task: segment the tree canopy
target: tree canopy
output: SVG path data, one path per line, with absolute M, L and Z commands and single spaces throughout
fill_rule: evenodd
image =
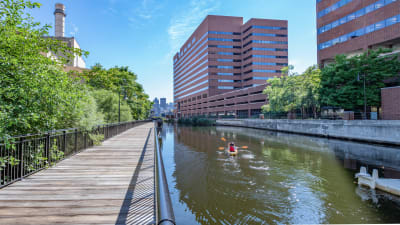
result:
M 106 70 L 99 65 L 94 66 L 87 74 L 87 80 L 78 75 L 71 76 L 63 71 L 63 66 L 75 55 L 89 54 L 85 51 L 68 48 L 66 44 L 58 40 L 47 38 L 50 26 L 34 22 L 32 17 L 25 10 L 41 7 L 39 3 L 34 3 L 28 0 L 5 0 L 0 2 L 0 139 L 15 135 L 41 132 L 56 129 L 75 127 L 80 127 L 89 129 L 95 125 L 107 122 L 116 122 L 115 113 L 119 113 L 115 107 L 118 102 L 118 94 L 124 92 L 127 97 L 122 99 L 122 121 L 134 119 L 143 119 L 147 117 L 151 104 L 141 85 L 136 82 L 137 76 L 126 67 L 117 67 Z M 67 57 L 53 60 L 45 55 L 50 52 Z M 105 105 L 111 100 L 109 111 Z
M 396 55 L 383 56 L 381 55 L 392 51 L 388 49 L 380 49 L 375 51 L 371 50 L 363 54 L 351 57 L 347 57 L 344 55 L 336 55 L 334 63 L 328 65 L 322 69 L 320 94 L 321 98 L 321 105 L 339 107 L 349 110 L 363 110 L 364 100 L 364 78 L 365 76 L 366 88 L 366 98 L 367 106 L 381 107 L 381 88 L 385 87 L 384 81 L 398 75 L 400 71 L 400 62 Z
M 320 74 L 321 72 L 317 66 L 311 66 L 302 74 L 296 74 L 290 71 L 294 68 L 292 67 L 287 67 L 282 70 L 282 77 L 272 79 L 268 81 L 269 84 L 263 92 L 268 96 L 268 104 L 263 107 L 263 111 L 277 113 L 294 112 L 298 110 L 304 113 L 314 113 L 320 108 L 319 102 Z

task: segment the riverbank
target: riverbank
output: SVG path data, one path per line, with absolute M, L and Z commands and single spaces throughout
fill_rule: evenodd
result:
M 215 121 L 217 126 L 230 126 L 254 128 L 275 131 L 322 137 L 365 142 L 369 143 L 380 144 L 395 145 L 400 146 L 400 121 L 382 121 L 360 120 L 349 121 L 347 120 L 273 120 L 251 119 L 224 119 Z

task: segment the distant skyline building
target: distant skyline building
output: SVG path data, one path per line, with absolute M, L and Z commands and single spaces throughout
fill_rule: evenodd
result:
M 174 110 L 173 103 L 169 103 L 169 105 L 166 101 L 166 98 L 160 98 L 160 100 L 157 98 L 156 97 L 153 101 L 152 115 L 155 116 L 161 116 L 172 115 Z
M 370 49 L 389 48 L 393 48 L 395 53 L 400 53 L 400 1 L 394 0 L 317 0 L 316 10 L 317 12 L 317 31 L 318 53 L 318 63 L 323 66 L 329 63 L 333 62 L 335 56 L 339 54 L 355 55 L 360 54 Z
M 258 115 L 261 111 L 261 106 L 267 103 L 266 97 L 262 92 L 268 79 L 281 76 L 281 69 L 288 65 L 288 24 L 287 20 L 251 19 L 243 25 L 243 17 L 218 16 L 208 15 L 173 58 L 174 64 L 174 100 L 177 116 L 182 117 L 204 115 L 218 115 L 251 116 Z

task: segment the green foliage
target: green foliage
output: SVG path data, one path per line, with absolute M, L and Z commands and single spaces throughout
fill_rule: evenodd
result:
M 269 85 L 263 92 L 268 96 L 269 104 L 263 106 L 263 111 L 276 113 L 283 112 L 292 112 L 298 110 L 305 112 L 313 112 L 314 114 L 318 111 L 320 106 L 319 102 L 320 76 L 321 71 L 315 66 L 311 66 L 302 74 L 298 75 L 290 72 L 291 68 L 287 67 L 282 70 L 283 76 L 279 78 L 275 78 L 268 81 Z
M 101 145 L 103 140 L 104 140 L 104 135 L 102 134 L 95 134 L 89 133 L 89 137 L 91 141 L 92 140 L 94 145 L 96 146 L 100 146 Z
M 136 82 L 138 76 L 132 72 L 126 67 L 116 67 L 108 69 L 103 68 L 100 64 L 97 64 L 88 71 L 83 72 L 80 76 L 95 90 L 103 90 L 103 92 L 95 92 L 96 99 L 101 110 L 105 115 L 106 122 L 116 122 L 114 113 L 119 111 L 114 109 L 113 108 L 116 100 L 118 105 L 118 94 L 121 98 L 121 121 L 125 121 L 133 119 L 140 120 L 148 118 L 152 106 L 152 102 L 148 100 L 148 95 L 144 93 L 144 89 L 140 84 Z M 102 100 L 97 95 L 107 99 Z M 130 112 L 131 116 L 125 114 Z M 105 106 L 105 104 L 109 104 L 109 106 Z
M 62 69 L 62 64 L 66 62 L 68 57 L 56 61 L 46 57 L 42 54 L 49 52 L 70 56 L 74 54 L 82 55 L 83 51 L 70 49 L 64 44 L 59 41 L 42 37 L 48 35 L 49 26 L 40 27 L 40 23 L 35 23 L 30 16 L 24 12 L 26 8 L 40 7 L 40 4 L 27 1 L 8 0 L 0 2 L 0 87 L 0 134 L 0 138 L 6 138 L 13 135 L 28 133 L 34 133 L 47 130 L 67 127 L 77 122 L 69 119 L 74 118 L 79 118 L 80 110 L 76 108 L 84 95 L 81 86 L 78 81 L 71 79 Z
M 118 94 L 107 90 L 101 89 L 97 90 L 95 90 L 92 94 L 96 100 L 99 113 L 100 111 L 104 116 L 104 121 L 107 123 L 113 123 L 118 122 L 118 113 L 119 103 Z M 131 110 L 126 101 L 121 100 L 121 104 L 120 108 L 121 114 L 121 122 L 127 121 L 131 121 L 132 119 L 132 115 Z
M 380 89 L 386 86 L 385 85 L 384 80 L 397 76 L 400 70 L 400 63 L 397 58 L 397 55 L 392 56 L 380 57 L 381 54 L 391 52 L 391 50 L 385 49 L 381 49 L 376 51 L 371 50 L 361 55 L 348 58 L 344 55 L 338 55 L 335 59 L 335 63 L 326 66 L 322 72 L 320 96 L 321 94 L 321 105 L 339 107 L 349 110 L 362 110 L 364 104 L 363 83 L 365 74 L 366 86 L 366 90 L 367 106 L 373 106 L 380 107 L 381 104 Z
M 56 164 L 56 163 L 64 158 L 64 152 L 58 149 L 57 142 L 57 141 L 58 140 L 54 139 L 53 143 L 50 149 L 50 158 L 51 164 L 47 166 L 51 166 Z

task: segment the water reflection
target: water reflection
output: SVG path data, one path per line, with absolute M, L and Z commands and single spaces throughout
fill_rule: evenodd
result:
M 400 169 L 398 163 L 400 150 L 392 148 L 366 145 L 355 143 L 293 135 L 243 128 L 221 127 L 203 128 L 181 127 L 165 127 L 163 133 L 163 154 L 167 167 L 168 181 L 171 189 L 174 208 L 178 224 L 280 224 L 309 223 L 372 223 L 399 222 L 400 206 L 398 199 L 382 194 L 370 195 L 354 183 L 354 173 L 362 165 L 368 165 L 370 169 L 379 168 L 382 176 L 398 176 Z M 235 141 L 238 146 L 246 146 L 250 148 L 240 150 L 238 157 L 229 157 L 217 148 L 227 144 L 221 140 L 222 136 L 228 141 Z

